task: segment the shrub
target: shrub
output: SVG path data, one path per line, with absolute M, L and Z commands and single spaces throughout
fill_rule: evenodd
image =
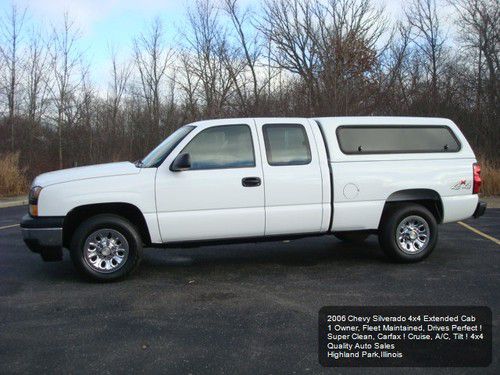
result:
M 17 195 L 26 194 L 28 189 L 28 182 L 25 175 L 25 171 L 20 167 L 19 160 L 19 152 L 15 153 L 9 153 L 0 155 L 0 197 L 14 196 Z
M 483 183 L 481 188 L 481 192 L 483 196 L 487 196 L 500 195 L 500 168 L 493 163 L 487 160 L 478 160 L 481 167 L 481 175 Z

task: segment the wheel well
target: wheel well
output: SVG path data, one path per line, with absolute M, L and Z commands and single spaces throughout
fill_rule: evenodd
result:
M 427 208 L 433 215 L 438 223 L 441 223 L 443 219 L 443 204 L 440 195 L 435 191 L 431 189 L 409 189 L 405 190 L 402 190 L 392 193 L 387 199 L 384 206 L 382 217 L 392 207 L 397 204 L 406 203 L 414 203 L 419 204 Z
M 144 244 L 149 245 L 151 244 L 151 240 L 148 228 L 142 212 L 134 205 L 126 203 L 104 203 L 102 204 L 96 204 L 80 206 L 73 209 L 65 216 L 63 227 L 63 246 L 69 248 L 72 235 L 78 226 L 85 220 L 98 214 L 115 214 L 127 219 L 136 226 Z

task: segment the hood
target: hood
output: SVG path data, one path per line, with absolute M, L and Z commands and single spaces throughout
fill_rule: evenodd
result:
M 86 179 L 134 174 L 140 173 L 141 169 L 136 167 L 132 162 L 117 162 L 115 163 L 110 163 L 65 169 L 46 173 L 37 176 L 33 182 L 33 186 L 39 186 L 43 187 L 60 183 Z

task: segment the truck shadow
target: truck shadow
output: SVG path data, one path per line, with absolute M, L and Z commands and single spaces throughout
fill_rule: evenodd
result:
M 206 246 L 194 248 L 145 249 L 141 269 L 159 269 L 167 267 L 176 267 L 242 265 L 272 264 L 295 267 L 308 267 L 327 262 L 343 262 L 352 263 L 382 261 L 387 261 L 379 247 L 375 236 L 371 236 L 368 240 L 360 244 L 348 244 L 329 237 L 322 237 L 284 242 L 253 243 L 233 245 L 213 246 Z
M 144 249 L 142 262 L 138 270 L 123 281 L 143 282 L 151 278 L 168 277 L 174 280 L 178 278 L 223 277 L 231 272 L 237 272 L 241 278 L 260 272 L 285 273 L 292 269 L 309 268 L 308 274 L 316 272 L 314 268 L 325 267 L 329 269 L 356 269 L 370 267 L 374 264 L 386 264 L 390 263 L 381 250 L 376 237 L 371 235 L 365 242 L 358 244 L 348 244 L 329 236 L 282 242 L 251 243 L 232 245 L 203 246 L 194 248 L 148 248 Z M 37 270 L 31 272 L 41 272 L 45 279 L 50 279 L 65 282 L 88 283 L 88 280 L 77 274 L 66 250 L 63 262 L 51 263 L 40 263 Z

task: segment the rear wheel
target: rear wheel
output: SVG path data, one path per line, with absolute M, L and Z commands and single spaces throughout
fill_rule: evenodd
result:
M 346 231 L 344 232 L 335 232 L 333 233 L 335 237 L 342 241 L 347 242 L 356 243 L 360 243 L 366 240 L 366 238 L 371 234 L 363 231 Z
M 111 281 L 125 277 L 139 265 L 142 253 L 142 242 L 137 230 L 133 224 L 120 216 L 104 214 L 92 217 L 80 224 L 73 235 L 70 248 L 71 258 L 76 268 L 86 276 L 97 281 Z
M 427 257 L 434 250 L 438 237 L 438 231 L 436 219 L 429 210 L 419 204 L 395 205 L 384 215 L 379 234 L 379 241 L 382 248 L 387 255 L 396 261 L 405 262 L 414 262 L 419 261 Z

